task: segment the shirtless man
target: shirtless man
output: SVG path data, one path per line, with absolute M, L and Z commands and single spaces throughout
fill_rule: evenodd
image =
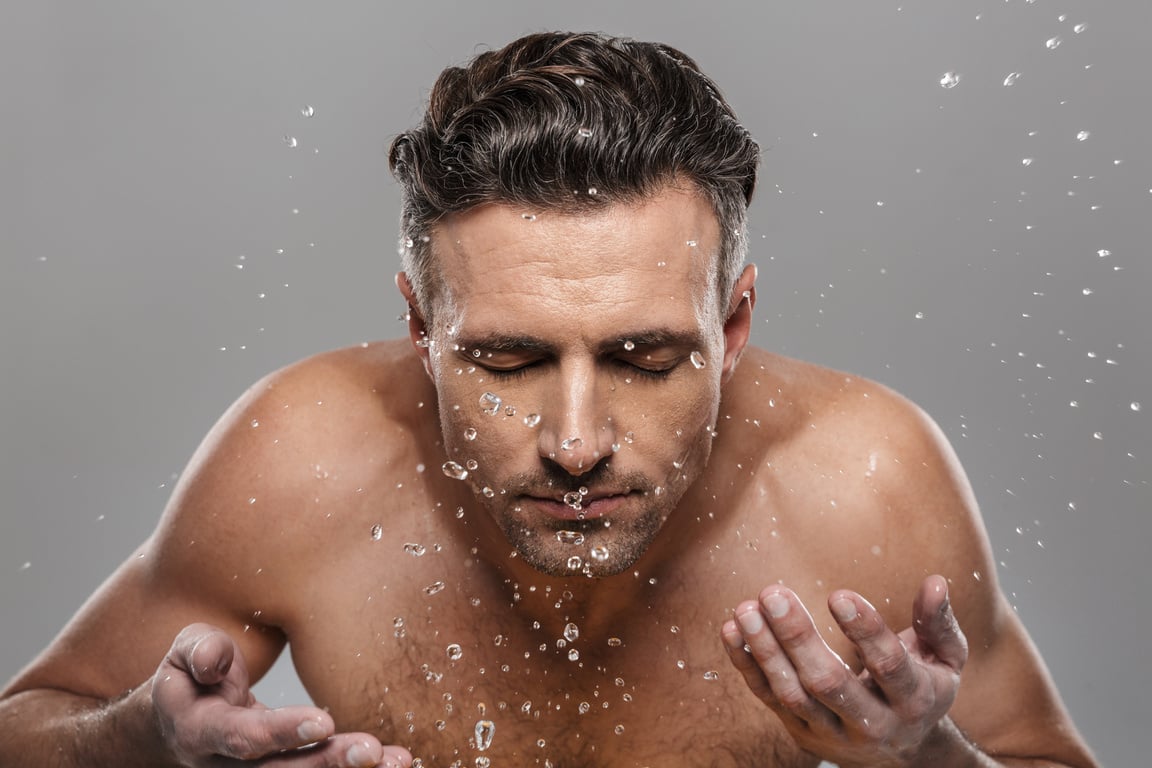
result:
M 186 470 L 156 532 L 103 586 L 39 658 L 9 683 L 0 702 L 0 765 L 15 766 L 557 766 L 810 766 L 1093 765 L 1026 633 L 1002 596 L 972 492 L 942 434 L 920 410 L 878 384 L 748 347 L 756 270 L 744 264 L 744 213 L 755 184 L 758 149 L 708 79 L 673 49 L 594 36 L 537 35 L 441 75 L 422 124 L 394 141 L 390 162 L 404 189 L 400 289 L 410 305 L 407 338 L 323 354 L 268 376 L 243 396 L 212 430 Z M 316 706 L 264 709 L 248 691 L 286 646 Z

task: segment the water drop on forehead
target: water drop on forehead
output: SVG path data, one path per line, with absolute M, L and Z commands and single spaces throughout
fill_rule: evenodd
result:
M 453 461 L 447 461 L 442 466 L 442 471 L 447 477 L 458 480 L 465 480 L 468 476 L 468 471 L 461 465 Z

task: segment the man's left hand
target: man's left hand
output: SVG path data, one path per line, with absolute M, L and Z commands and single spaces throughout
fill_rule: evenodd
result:
M 722 628 L 722 636 L 730 658 L 753 692 L 778 715 L 799 747 L 840 765 L 895 766 L 913 763 L 925 748 L 955 728 L 943 723 L 958 691 L 961 670 L 967 658 L 967 643 L 951 610 L 944 578 L 934 575 L 923 580 L 913 606 L 913 625 L 897 634 L 887 627 L 879 612 L 862 596 L 843 589 L 829 595 L 828 607 L 847 639 L 853 643 L 864 668 L 856 674 L 823 640 L 806 608 L 793 591 L 777 585 L 762 590 L 758 602 L 742 602 Z

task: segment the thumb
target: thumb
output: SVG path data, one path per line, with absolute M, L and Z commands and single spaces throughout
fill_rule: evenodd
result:
M 247 692 L 249 682 L 246 666 L 232 638 L 224 631 L 211 625 L 200 623 L 185 627 L 174 640 L 167 659 L 174 667 L 185 672 L 198 684 L 204 686 L 215 686 L 227 680 L 237 689 Z
M 968 651 L 967 641 L 952 611 L 946 579 L 939 575 L 932 575 L 923 581 L 913 605 L 913 626 L 917 639 L 921 645 L 959 674 L 967 659 Z

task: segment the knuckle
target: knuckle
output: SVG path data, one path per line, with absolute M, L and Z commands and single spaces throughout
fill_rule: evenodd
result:
M 838 669 L 832 668 L 810 675 L 805 681 L 805 687 L 820 699 L 837 699 L 844 691 L 848 682 L 846 671 L 842 668 Z
M 251 734 L 238 731 L 231 731 L 223 735 L 223 750 L 226 755 L 243 760 L 251 760 L 262 756 L 263 752 L 257 748 L 256 741 Z
M 890 650 L 880 654 L 872 660 L 871 668 L 876 675 L 886 678 L 892 678 L 902 674 L 907 670 L 908 657 L 906 649 L 902 647 L 897 650 Z

